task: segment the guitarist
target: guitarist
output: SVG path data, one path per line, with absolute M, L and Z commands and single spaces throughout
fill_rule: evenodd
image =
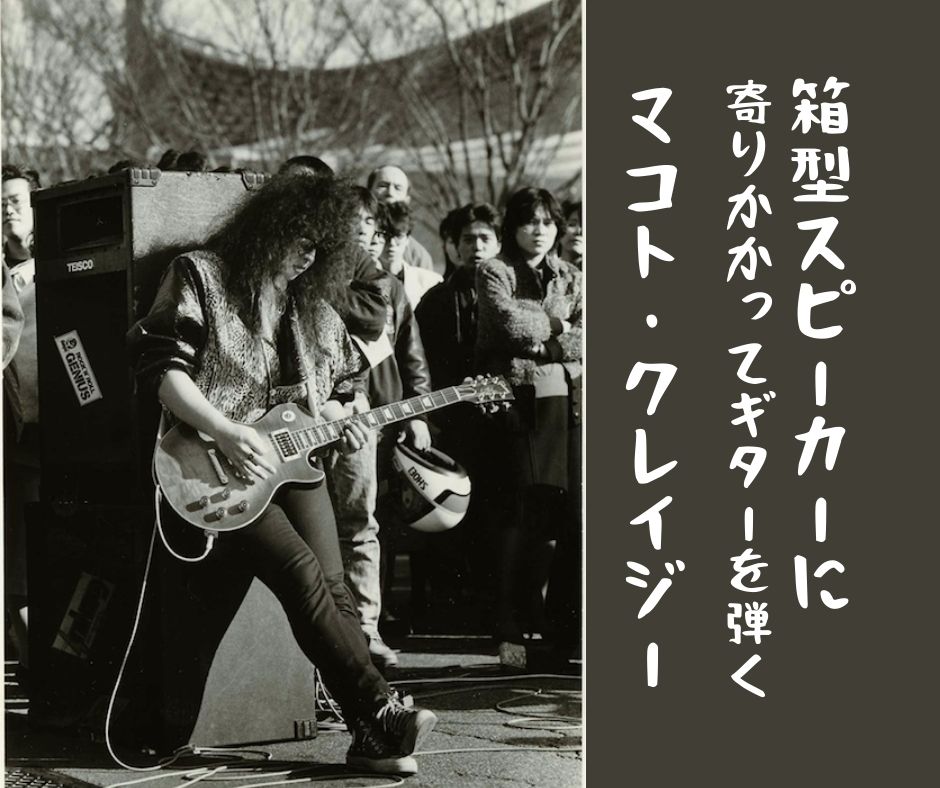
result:
M 172 262 L 150 311 L 129 333 L 131 353 L 143 383 L 152 385 L 168 414 L 209 435 L 239 475 L 265 478 L 276 471 L 265 459 L 262 438 L 250 424 L 276 404 L 295 401 L 330 419 L 345 415 L 334 397 L 350 386 L 349 378 L 363 367 L 363 359 L 329 302 L 345 283 L 343 261 L 348 255 L 357 208 L 351 189 L 344 182 L 289 174 L 276 176 L 246 200 L 201 249 L 180 256 Z M 310 489 L 283 487 L 263 513 L 249 525 L 220 535 L 223 559 L 244 562 L 279 598 L 300 648 L 320 672 L 341 707 L 353 738 L 346 760 L 350 766 L 380 772 L 411 774 L 418 770 L 412 754 L 437 721 L 433 712 L 405 707 L 372 664 L 355 608 L 345 586 L 334 517 L 325 485 Z M 352 453 L 365 441 L 365 433 L 350 423 L 336 448 Z

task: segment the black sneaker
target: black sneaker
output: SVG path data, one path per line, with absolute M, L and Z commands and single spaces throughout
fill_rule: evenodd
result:
M 348 766 L 365 771 L 390 774 L 412 775 L 417 773 L 417 761 L 408 753 L 401 753 L 377 723 L 356 719 L 350 723 L 350 729 L 353 735 L 353 740 L 346 756 L 346 762 Z
M 374 725 L 380 728 L 386 735 L 387 739 L 395 744 L 402 755 L 410 755 L 416 751 L 433 729 L 437 721 L 437 716 L 429 710 L 405 706 L 401 701 L 397 692 L 391 691 L 386 702 L 375 714 Z

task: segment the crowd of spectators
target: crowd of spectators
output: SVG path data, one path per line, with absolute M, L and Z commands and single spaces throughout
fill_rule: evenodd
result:
M 461 404 L 371 433 L 361 451 L 330 457 L 326 469 L 346 577 L 374 663 L 383 671 L 396 665 L 397 657 L 379 632 L 393 616 L 382 607 L 390 592 L 397 551 L 411 551 L 413 583 L 412 624 L 433 629 L 457 625 L 487 631 L 498 640 L 503 661 L 520 665 L 527 636 L 541 635 L 563 659 L 575 654 L 580 637 L 582 275 L 584 255 L 581 202 L 560 204 L 546 188 L 523 188 L 512 194 L 503 208 L 480 202 L 441 208 L 439 260 L 415 238 L 410 178 L 401 168 L 390 164 L 375 168 L 361 187 L 344 182 L 359 205 L 345 290 L 329 299 L 370 366 L 356 383 L 348 407 L 356 413 L 460 383 L 478 375 L 502 375 L 512 387 L 514 404 L 506 411 L 487 414 Z M 27 168 L 3 166 L 3 322 L 6 585 L 6 608 L 21 666 L 28 667 L 24 505 L 39 498 L 38 385 L 31 192 L 40 186 L 38 175 Z M 470 510 L 457 527 L 439 534 L 416 535 L 395 519 L 392 449 L 401 442 L 421 453 L 437 448 L 467 470 L 472 483 Z M 338 178 L 330 167 L 316 156 L 297 156 L 285 162 L 274 177 Z M 207 172 L 208 158 L 199 152 L 170 150 L 154 165 L 161 170 Z M 148 164 L 124 159 L 111 166 L 109 174 Z M 455 611 L 470 611 L 462 621 Z

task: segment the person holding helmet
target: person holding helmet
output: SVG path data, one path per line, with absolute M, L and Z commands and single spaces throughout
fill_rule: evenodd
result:
M 435 443 L 467 468 L 474 483 L 473 499 L 463 526 L 454 533 L 428 541 L 425 555 L 432 594 L 425 621 L 429 629 L 474 625 L 484 606 L 481 602 L 493 595 L 494 575 L 492 539 L 488 533 L 491 519 L 487 511 L 488 497 L 485 474 L 487 451 L 478 441 L 483 417 L 475 408 L 455 407 L 435 412 L 430 419 L 440 431 Z M 487 203 L 467 203 L 448 214 L 444 226 L 448 236 L 447 248 L 454 261 L 453 270 L 447 279 L 427 292 L 414 311 L 421 330 L 434 389 L 456 385 L 475 372 L 474 357 L 477 328 L 476 267 L 500 253 L 501 216 L 495 207 Z

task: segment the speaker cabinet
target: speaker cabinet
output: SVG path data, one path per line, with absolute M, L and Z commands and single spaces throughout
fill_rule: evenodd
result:
M 298 647 L 280 605 L 269 590 L 225 555 L 224 534 L 206 561 L 187 565 L 170 556 L 157 538 L 137 633 L 111 715 L 110 735 L 122 752 L 150 748 L 165 753 L 187 742 L 207 746 L 313 738 L 316 734 L 316 673 Z M 153 526 L 153 511 L 145 507 L 34 505 L 28 510 L 31 677 L 30 724 L 102 737 L 109 702 L 133 627 Z M 201 534 L 190 527 L 188 539 L 169 534 L 175 548 L 185 554 L 199 554 Z
M 267 587 L 242 568 L 222 534 L 208 559 L 197 564 L 182 563 L 161 548 L 155 557 L 154 606 L 159 609 L 159 641 L 164 644 L 156 673 L 162 690 L 159 726 L 163 744 L 173 747 L 184 741 L 205 746 L 310 738 L 316 736 L 316 673 L 296 643 L 281 605 Z M 200 555 L 205 544 L 201 531 L 166 518 L 166 533 L 171 545 L 183 555 Z
M 49 502 L 116 504 L 144 502 L 150 493 L 149 463 L 158 415 L 157 403 L 138 401 L 125 350 L 125 336 L 132 324 L 148 310 L 169 261 L 178 254 L 201 246 L 217 224 L 264 178 L 252 174 L 163 172 L 155 169 L 134 169 L 35 192 L 37 313 L 41 426 L 42 500 Z
M 31 668 L 30 723 L 67 730 L 88 728 L 102 731 L 109 698 L 130 635 L 149 545 L 146 510 L 135 507 L 54 507 L 40 503 L 27 506 L 29 626 Z M 144 644 L 128 667 L 122 696 L 116 708 L 118 718 L 129 719 L 124 713 L 132 697 L 140 711 L 155 699 L 147 694 L 146 655 L 153 652 L 147 621 L 139 634 Z

